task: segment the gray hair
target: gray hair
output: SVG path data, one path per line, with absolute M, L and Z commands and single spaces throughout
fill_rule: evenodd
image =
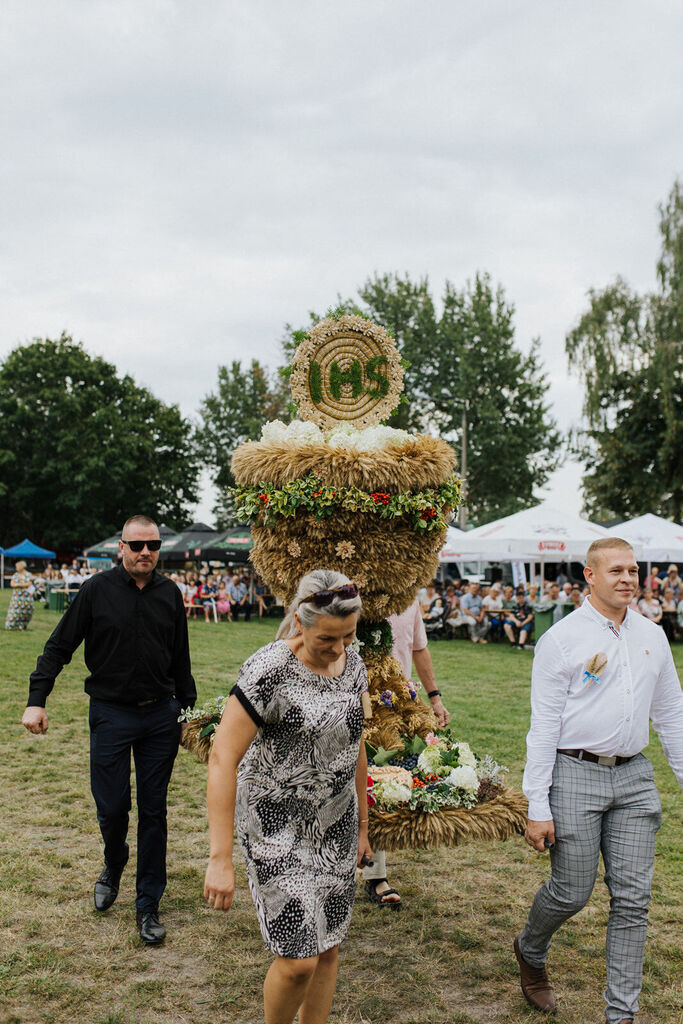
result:
M 298 612 L 300 624 L 304 629 L 314 625 L 318 616 L 325 615 L 341 618 L 360 611 L 362 604 L 360 596 L 344 600 L 340 599 L 335 595 L 330 603 L 320 608 L 312 602 L 301 603 L 305 598 L 320 591 L 336 589 L 353 582 L 345 575 L 334 570 L 318 569 L 307 574 L 300 580 L 296 594 L 289 607 L 278 632 L 277 639 L 286 639 L 296 635 L 295 613 Z

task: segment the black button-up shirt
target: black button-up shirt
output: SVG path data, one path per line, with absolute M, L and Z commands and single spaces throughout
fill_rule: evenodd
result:
M 96 575 L 85 582 L 48 640 L 31 676 L 28 706 L 44 706 L 56 677 L 81 643 L 85 641 L 84 658 L 90 674 L 85 681 L 85 691 L 94 697 L 122 704 L 136 704 L 175 695 L 183 707 L 193 706 L 196 699 L 196 688 L 191 672 L 186 615 L 180 590 L 174 582 L 154 571 L 149 583 L 141 590 L 121 565 L 113 569 Z

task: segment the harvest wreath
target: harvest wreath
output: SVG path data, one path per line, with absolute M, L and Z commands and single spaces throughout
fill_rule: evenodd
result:
M 526 799 L 505 786 L 504 776 L 508 771 L 488 755 L 478 757 L 466 742 L 453 739 L 450 729 L 402 740 L 398 748 L 388 749 L 365 742 L 368 758 L 367 794 L 370 842 L 381 849 L 434 848 L 441 845 L 453 846 L 469 838 L 486 839 L 505 839 L 525 828 L 527 808 Z M 221 695 L 196 708 L 183 711 L 178 719 L 189 724 L 182 744 L 203 763 L 208 763 L 214 733 L 220 721 L 228 697 Z
M 250 559 L 261 578 L 287 607 L 293 600 L 301 577 L 320 567 L 340 570 L 360 587 L 362 607 L 356 643 L 366 666 L 372 716 L 366 723 L 365 738 L 370 755 L 370 840 L 379 850 L 453 845 L 467 836 L 504 839 L 524 827 L 526 801 L 503 785 L 503 770 L 490 758 L 477 758 L 464 743 L 438 735 L 435 714 L 392 654 L 392 632 L 386 617 L 406 611 L 436 573 L 449 519 L 461 501 L 460 483 L 454 476 L 456 451 L 442 439 L 391 428 L 382 423 L 401 400 L 404 364 L 389 332 L 362 316 L 333 314 L 300 336 L 289 377 L 301 419 L 286 424 L 278 420 L 264 425 L 260 439 L 239 445 L 230 466 L 237 485 L 232 495 L 241 521 L 251 523 L 253 543 Z M 206 762 L 225 696 L 183 716 L 188 723 L 183 743 Z

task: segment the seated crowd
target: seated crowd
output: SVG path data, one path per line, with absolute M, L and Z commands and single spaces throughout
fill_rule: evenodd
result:
M 218 569 L 213 572 L 207 563 L 202 563 L 198 571 L 186 570 L 164 572 L 180 589 L 188 618 L 202 617 L 205 621 L 236 620 L 242 614 L 247 622 L 254 611 L 260 617 L 269 613 L 276 603 L 270 591 L 247 567 Z M 64 563 L 58 568 L 48 563 L 42 573 L 33 573 L 34 600 L 45 600 L 48 588 L 67 594 L 67 602 L 77 593 L 83 583 L 91 576 L 104 570 L 102 565 L 94 567 L 74 559 L 70 565 Z
M 465 579 L 449 579 L 443 584 L 435 580 L 419 594 L 423 620 L 428 635 L 452 638 L 460 633 L 469 633 L 472 643 L 485 644 L 490 640 L 507 642 L 512 649 L 523 649 L 533 637 L 535 611 L 552 612 L 552 624 L 581 604 L 589 592 L 588 584 L 571 582 L 561 575 L 557 580 L 511 586 L 496 582 L 491 585 Z M 683 584 L 676 565 L 670 565 L 664 574 L 654 566 L 643 587 L 639 587 L 630 610 L 646 616 L 662 626 L 670 643 L 683 635 Z
M 185 571 L 167 573 L 181 590 L 188 618 L 203 617 L 205 622 L 234 621 L 242 614 L 246 622 L 250 620 L 252 611 L 257 612 L 259 618 L 269 614 L 275 603 L 269 588 L 247 568 L 211 570 L 204 563 L 199 572 Z

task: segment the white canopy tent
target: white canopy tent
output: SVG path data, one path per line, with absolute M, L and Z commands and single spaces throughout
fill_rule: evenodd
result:
M 542 504 L 465 532 L 449 529 L 446 544 L 440 554 L 441 561 L 470 560 L 540 562 L 542 579 L 546 559 L 553 562 L 585 561 L 586 552 L 593 540 L 611 535 L 608 530 L 597 524 L 546 505 Z
M 648 573 L 652 563 L 665 567 L 669 563 L 683 564 L 683 526 L 653 514 L 648 513 L 610 528 L 608 532 L 613 536 L 620 537 L 639 546 L 642 552 L 639 557 L 648 563 Z

